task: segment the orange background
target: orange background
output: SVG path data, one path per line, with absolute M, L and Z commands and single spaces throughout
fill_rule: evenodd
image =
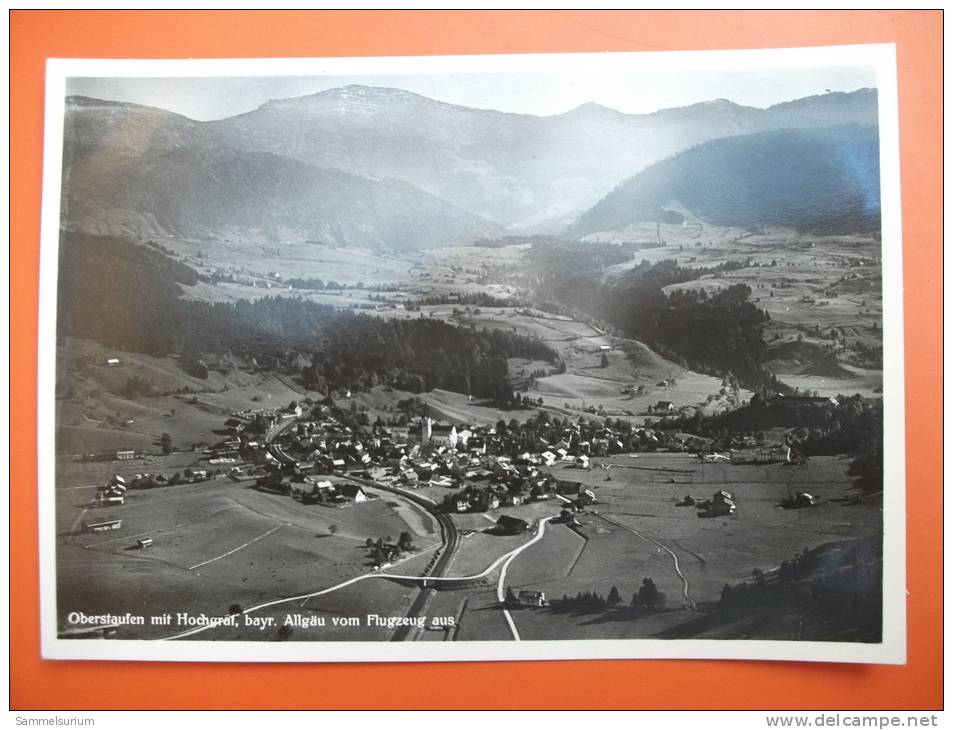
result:
M 942 445 L 941 441 L 942 133 L 942 11 L 60 11 L 12 11 L 11 16 L 11 414 L 11 706 L 16 709 L 385 708 L 864 709 L 934 709 L 942 706 Z M 587 661 L 532 663 L 346 665 L 234 665 L 42 661 L 39 656 L 36 460 L 36 378 L 38 265 L 45 59 L 52 57 L 132 58 L 411 55 L 584 51 L 635 51 L 802 46 L 894 42 L 898 52 L 906 329 L 907 481 L 908 548 L 908 665 L 881 666 L 725 661 Z M 291 686 L 315 691 L 288 691 Z

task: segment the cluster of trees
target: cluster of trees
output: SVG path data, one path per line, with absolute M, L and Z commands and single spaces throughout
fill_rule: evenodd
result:
M 552 605 L 553 611 L 563 611 L 586 610 L 593 611 L 610 609 L 621 605 L 623 600 L 616 586 L 613 585 L 606 596 L 594 591 L 582 591 L 571 597 L 565 594 L 561 599 L 553 600 Z M 634 593 L 629 604 L 632 609 L 643 611 L 655 611 L 664 610 L 666 603 L 666 594 L 658 590 L 652 578 L 645 577 L 638 591 Z
M 523 245 L 544 245 L 551 244 L 555 241 L 554 237 L 548 235 L 538 234 L 536 235 L 509 235 L 496 238 L 482 238 L 473 242 L 473 246 L 487 248 L 500 248 L 508 246 Z
M 559 261 L 548 263 L 549 268 L 537 281 L 537 292 L 544 298 L 553 299 L 569 309 L 602 320 L 628 336 L 641 340 L 682 366 L 717 375 L 731 369 L 746 386 L 782 386 L 762 367 L 767 355 L 763 331 L 769 315 L 749 301 L 751 290 L 747 285 L 738 284 L 709 295 L 704 289 L 677 289 L 669 295 L 664 291 L 666 287 L 696 280 L 703 274 L 738 268 L 739 262 L 726 262 L 713 270 L 681 267 L 673 259 L 652 263 L 644 261 L 621 278 L 600 283 L 601 269 L 576 259 L 590 255 L 587 247 L 565 257 L 573 266 L 566 268 L 557 265 Z
M 612 586 L 607 596 L 594 591 L 580 591 L 574 596 L 563 595 L 563 597 L 552 602 L 552 607 L 554 611 L 558 612 L 584 610 L 589 611 L 605 610 L 609 608 L 614 608 L 622 602 L 621 596 L 616 586 Z
M 783 607 L 786 611 L 797 605 L 801 610 L 823 604 L 826 621 L 840 613 L 853 624 L 869 622 L 879 629 L 882 580 L 882 540 L 878 538 L 866 538 L 825 545 L 811 550 L 806 548 L 781 563 L 774 579 L 769 581 L 763 571 L 757 568 L 752 571 L 752 581 L 735 585 L 724 584 L 719 605 L 722 621 L 732 621 L 759 612 Z
M 487 307 L 513 307 L 526 306 L 526 302 L 521 299 L 498 297 L 483 291 L 464 293 L 456 292 L 447 294 L 433 295 L 421 298 L 416 303 L 420 305 L 452 305 Z
M 150 353 L 163 346 L 174 323 L 168 317 L 178 306 L 178 298 L 183 292 L 181 285 L 196 285 L 202 278 L 196 271 L 153 248 L 122 239 L 66 232 L 61 236 L 58 291 L 58 335 L 89 338 L 113 348 Z
M 311 365 L 301 370 L 304 385 L 310 389 L 325 391 L 328 387 L 362 389 L 383 384 L 417 393 L 439 388 L 493 399 L 505 405 L 515 402 L 515 396 L 509 382 L 507 358 L 521 358 L 554 362 L 559 358 L 555 352 L 540 342 L 502 330 L 478 331 L 461 328 L 436 320 L 384 320 L 367 316 L 340 313 L 333 323 L 346 322 L 346 326 L 322 327 L 318 348 L 311 353 Z
M 376 539 L 370 537 L 366 539 L 365 544 L 370 558 L 376 566 L 398 559 L 404 554 L 414 550 L 414 544 L 412 536 L 409 531 L 402 531 L 396 543 L 394 543 L 391 536 L 380 537 Z
M 848 469 L 848 475 L 859 477 L 860 484 L 865 490 L 876 491 L 883 488 L 883 402 L 879 399 L 869 399 L 857 394 L 851 396 L 839 395 L 831 402 L 820 402 L 794 407 L 772 400 L 763 391 L 754 395 L 748 406 L 713 416 L 703 416 L 699 411 L 689 417 L 682 416 L 665 419 L 658 427 L 721 439 L 729 439 L 735 435 L 781 427 L 789 429 L 788 441 L 806 456 L 821 455 L 851 454 L 855 457 Z
M 295 289 L 320 290 L 337 290 L 344 289 L 346 286 L 335 281 L 328 281 L 326 282 L 321 279 L 313 278 L 291 278 L 284 281 L 287 285 Z M 362 284 L 356 288 L 364 288 Z
M 135 399 L 154 396 L 156 392 L 155 388 L 151 382 L 147 379 L 137 375 L 133 375 L 128 377 L 124 383 L 117 392 L 117 395 L 129 399 Z
M 625 262 L 631 258 L 631 248 L 623 247 L 617 244 L 543 241 L 535 243 L 526 255 L 525 261 L 530 272 L 537 277 L 538 283 L 585 275 L 593 276 L 602 273 L 606 267 Z

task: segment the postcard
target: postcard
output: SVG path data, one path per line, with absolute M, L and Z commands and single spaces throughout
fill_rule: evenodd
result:
M 388 58 L 191 60 L 53 60 L 48 64 L 41 263 L 39 434 L 42 645 L 45 658 L 189 661 L 443 661 L 620 658 L 715 658 L 896 663 L 905 662 L 903 354 L 897 83 L 893 45 L 774 50 Z

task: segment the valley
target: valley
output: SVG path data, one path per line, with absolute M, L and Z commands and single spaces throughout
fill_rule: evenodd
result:
M 308 96 L 275 99 L 239 116 L 198 122 L 162 109 L 74 95 L 66 99 L 55 392 L 56 611 L 59 637 L 191 641 L 528 641 L 594 639 L 761 639 L 878 643 L 882 632 L 884 311 L 876 90 L 826 93 L 756 109 L 720 99 L 646 114 L 625 114 L 594 103 L 542 116 L 457 106 L 396 88 L 347 85 Z M 75 616 L 188 616 L 140 623 L 77 620 Z

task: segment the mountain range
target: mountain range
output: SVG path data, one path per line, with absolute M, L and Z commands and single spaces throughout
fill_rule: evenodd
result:
M 877 126 L 877 96 L 874 90 L 824 94 L 759 109 L 720 100 L 646 114 L 625 114 L 593 103 L 559 115 L 538 116 L 456 106 L 397 89 L 350 85 L 303 97 L 273 100 L 246 114 L 203 123 L 158 108 L 69 96 L 65 117 L 63 226 L 99 234 L 275 241 L 312 241 L 393 250 L 461 244 L 504 233 L 560 233 L 624 181 L 655 164 L 709 141 L 784 129 L 818 129 L 846 125 Z

